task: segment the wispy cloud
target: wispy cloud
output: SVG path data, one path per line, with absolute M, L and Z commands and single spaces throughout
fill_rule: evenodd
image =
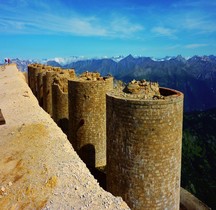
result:
M 181 47 L 181 45 L 177 44 L 175 45 L 173 45 L 165 47 L 165 50 L 173 50 L 177 49 Z
M 178 1 L 168 13 L 167 11 L 166 17 L 163 19 L 166 25 L 171 26 L 181 32 L 192 34 L 207 34 L 216 32 L 216 23 L 215 25 L 216 14 L 214 11 L 215 5 L 216 7 L 216 2 L 213 2 L 201 0 L 197 0 L 195 1 Z
M 144 26 L 143 26 L 140 24 L 131 22 L 127 17 L 114 17 L 110 22 L 110 26 L 107 28 L 111 29 L 111 33 L 115 35 L 116 34 L 122 35 L 123 37 L 125 36 L 127 37 L 132 35 L 137 32 L 144 30 Z
M 158 27 L 151 28 L 153 29 L 150 31 L 154 33 L 158 36 L 165 36 L 171 38 L 176 38 L 175 34 L 176 30 L 170 28 L 158 26 Z
M 185 45 L 185 48 L 190 49 L 194 49 L 202 47 L 205 47 L 209 45 L 207 44 L 203 44 L 193 43 L 195 44 L 191 44 Z
M 216 2 L 214 1 L 198 0 L 193 0 L 191 1 L 186 1 L 174 2 L 172 5 L 172 7 L 176 8 L 189 7 L 194 7 L 192 8 L 197 7 L 197 8 L 204 7 L 209 7 L 216 6 Z
M 190 30 L 195 30 L 199 33 L 209 33 L 216 32 L 216 27 L 215 23 L 214 18 L 208 17 L 209 16 L 204 16 L 197 14 L 197 15 L 195 14 L 194 16 L 190 16 L 186 17 L 183 21 L 184 24 L 183 25 L 184 28 Z
M 117 17 L 110 15 L 107 16 L 108 21 L 103 17 L 95 15 L 87 15 L 76 12 L 71 9 L 69 12 L 67 8 L 61 8 L 61 12 L 57 12 L 44 3 L 40 2 L 42 3 L 36 5 L 38 9 L 36 10 L 31 9 L 31 6 L 34 7 L 36 6 L 27 4 L 27 1 L 24 1 L 21 7 L 11 7 L 3 5 L 0 8 L 0 26 L 4 26 L 0 30 L 1 33 L 18 33 L 29 34 L 33 33 L 46 34 L 55 33 L 53 34 L 65 33 L 82 36 L 92 36 L 115 37 L 131 37 L 138 32 L 145 28 L 139 23 L 135 23 L 131 20 L 123 15 L 118 15 Z M 63 14 L 66 13 L 67 15 Z

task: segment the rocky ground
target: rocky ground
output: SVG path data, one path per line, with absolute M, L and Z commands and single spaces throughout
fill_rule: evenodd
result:
M 40 108 L 36 99 L 29 88 L 22 73 L 18 72 L 16 65 L 10 64 L 5 69 L 1 67 L 0 72 L 0 108 L 7 124 L 0 125 L 0 204 L 1 210 L 16 209 L 100 209 L 129 209 L 127 205 L 119 197 L 115 197 L 102 189 L 90 173 L 83 162 L 79 158 L 64 134 L 61 130 L 44 110 Z

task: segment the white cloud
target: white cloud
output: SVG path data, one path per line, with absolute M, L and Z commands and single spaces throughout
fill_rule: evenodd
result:
M 215 23 L 211 18 L 199 15 L 199 16 L 188 17 L 183 20 L 183 24 L 184 28 L 191 30 L 196 30 L 200 33 L 209 33 L 214 32 L 216 31 L 216 27 Z
M 164 36 L 172 38 L 176 38 L 175 34 L 176 30 L 170 28 L 160 27 L 161 26 L 152 28 L 152 30 L 150 30 L 158 36 Z
M 181 47 L 181 45 L 177 44 L 175 45 L 168 46 L 164 49 L 167 50 L 173 50 L 177 49 Z
M 198 8 L 203 7 L 207 7 L 216 6 L 216 2 L 212 1 L 200 0 L 196 0 L 192 1 L 185 1 L 175 2 L 171 5 L 175 8 L 190 7 L 194 7 L 192 8 L 196 7 Z
M 24 6 L 16 6 L 12 8 L 7 5 L 3 5 L 0 9 L 0 25 L 4 25 L 4 30 L 0 28 L 0 33 L 8 33 L 39 34 L 54 34 L 65 33 L 74 35 L 85 36 L 121 37 L 132 37 L 139 31 L 144 29 L 142 25 L 133 22 L 128 18 L 124 17 L 123 15 L 115 16 L 108 14 L 106 18 L 95 15 L 87 15 L 75 12 L 71 7 L 70 12 L 66 7 L 64 12 L 63 7 L 56 11 L 50 8 L 43 3 L 37 4 L 37 9 L 31 9 L 30 5 Z
M 128 18 L 124 17 L 115 17 L 110 21 L 110 25 L 109 27 L 110 31 L 115 34 L 119 34 L 123 36 L 130 36 L 134 33 L 144 30 L 144 27 L 142 25 L 131 22 Z
M 197 48 L 204 47 L 208 46 L 208 44 L 203 44 L 193 43 L 195 44 L 191 44 L 185 45 L 185 48 L 189 49 L 193 49 Z

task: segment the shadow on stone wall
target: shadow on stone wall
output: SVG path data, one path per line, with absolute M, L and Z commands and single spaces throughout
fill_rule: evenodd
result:
M 59 120 L 58 120 L 57 124 L 62 130 L 67 136 L 68 134 L 69 124 L 69 120 L 67 118 L 63 118 Z
M 87 166 L 88 167 L 95 167 L 95 149 L 94 145 L 91 144 L 87 144 L 83 146 L 82 145 L 81 150 L 80 148 L 77 152 L 80 157 Z

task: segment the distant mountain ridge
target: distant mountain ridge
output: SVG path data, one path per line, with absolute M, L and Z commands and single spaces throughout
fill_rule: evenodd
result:
M 91 60 L 74 62 L 63 67 L 70 68 L 75 68 L 77 73 L 81 73 L 86 70 L 91 71 L 97 71 L 104 75 L 110 73 L 117 79 L 128 82 L 134 79 L 138 80 L 145 79 L 159 82 L 160 86 L 167 87 L 179 90 L 183 92 L 185 96 L 185 104 L 184 108 L 186 112 L 205 110 L 216 107 L 216 56 L 194 56 L 188 59 L 181 56 L 173 57 L 167 59 L 156 61 L 149 57 L 134 57 L 129 55 L 118 62 L 116 62 L 111 59 L 103 59 L 97 60 L 95 59 Z
M 185 104 L 184 109 L 186 112 L 207 110 L 208 109 L 216 107 L 216 56 L 212 55 L 208 56 L 195 56 L 186 59 L 180 55 L 173 57 L 166 57 L 163 59 L 154 59 L 150 57 L 143 57 L 129 55 L 125 57 L 121 56 L 113 58 L 99 58 L 87 59 L 76 57 L 72 57 L 73 62 L 63 65 L 57 62 L 56 59 L 45 59 L 41 62 L 49 65 L 62 67 L 63 68 L 75 68 L 77 75 L 85 71 L 95 71 L 99 72 L 103 75 L 111 74 L 117 79 L 128 82 L 134 79 L 138 80 L 145 79 L 159 82 L 160 86 L 167 87 L 179 90 L 183 92 L 185 96 Z M 32 61 L 21 61 L 18 59 L 12 59 L 12 62 L 17 63 L 19 69 L 26 71 L 27 65 Z M 62 59 L 61 63 L 65 63 Z

